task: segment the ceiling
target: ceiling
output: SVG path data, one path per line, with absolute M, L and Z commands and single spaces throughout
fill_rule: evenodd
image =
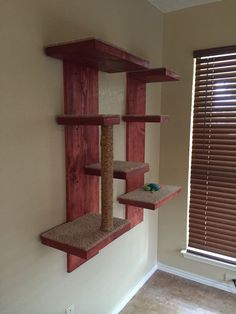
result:
M 164 13 L 180 10 L 185 8 L 190 7 L 207 4 L 210 3 L 221 1 L 222 0 L 148 0 L 148 1 Z

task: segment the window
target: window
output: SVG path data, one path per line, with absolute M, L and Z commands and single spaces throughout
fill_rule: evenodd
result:
M 217 48 L 205 50 L 199 50 L 194 52 L 194 102 L 193 111 L 190 178 L 188 246 L 187 252 L 200 255 L 227 262 L 236 265 L 236 46 Z

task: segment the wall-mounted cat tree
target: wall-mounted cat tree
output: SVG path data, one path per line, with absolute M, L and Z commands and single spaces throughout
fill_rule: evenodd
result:
M 49 56 L 63 60 L 64 86 L 64 115 L 56 117 L 57 123 L 65 126 L 66 183 L 67 222 L 41 234 L 42 244 L 67 252 L 68 272 L 72 271 L 94 256 L 105 246 L 143 220 L 143 208 L 155 209 L 180 192 L 180 187 L 170 186 L 162 186 L 158 192 L 151 193 L 143 190 L 144 178 L 144 173 L 149 171 L 149 165 L 144 163 L 145 143 L 145 123 L 149 122 L 162 123 L 168 120 L 168 116 L 145 115 L 146 107 L 146 83 L 153 82 L 175 81 L 179 79 L 178 75 L 164 68 L 158 69 L 149 69 L 149 62 L 111 45 L 96 39 L 87 39 L 81 41 L 47 47 L 44 52 Z M 121 118 L 127 123 L 126 132 L 126 149 L 127 161 L 113 161 L 113 125 L 120 124 L 120 117 L 116 115 L 98 115 L 98 70 L 110 73 L 127 72 L 127 94 L 126 115 Z M 126 219 L 113 218 L 112 201 L 113 187 L 113 177 L 126 180 L 126 193 L 118 198 L 119 202 L 126 205 Z M 101 176 L 101 184 L 102 188 L 101 197 L 101 214 L 99 214 L 99 185 L 98 176 Z M 101 161 L 99 164 L 99 126 L 101 126 Z

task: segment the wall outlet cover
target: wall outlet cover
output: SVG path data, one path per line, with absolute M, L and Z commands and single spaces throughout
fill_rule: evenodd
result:
M 73 304 L 71 305 L 67 308 L 66 307 L 65 314 L 75 314 L 75 305 Z

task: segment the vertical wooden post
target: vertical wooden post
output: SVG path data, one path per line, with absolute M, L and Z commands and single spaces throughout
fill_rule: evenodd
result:
M 99 181 L 97 177 L 93 176 L 87 176 L 84 172 L 84 165 L 98 162 L 99 158 L 99 131 L 98 126 L 65 126 L 65 145 L 66 167 L 66 193 L 67 221 L 71 221 L 89 212 L 98 212 L 99 196 Z M 72 62 L 67 61 L 63 61 L 64 71 L 64 110 L 65 114 L 72 114 L 85 115 L 98 114 L 98 70 Z M 68 253 L 67 258 L 67 268 L 69 273 L 85 262 L 86 260 Z M 89 191 L 87 194 L 83 191 Z
M 102 206 L 101 211 L 102 220 L 101 225 L 101 230 L 106 232 L 107 231 L 111 231 L 113 228 L 113 125 L 103 126 L 101 128 L 101 189 L 102 191 L 101 196 L 102 200 L 101 205 Z
M 127 122 L 126 127 L 126 155 L 127 161 L 131 161 L 144 162 L 145 148 L 145 122 Z M 135 79 L 127 72 L 127 85 L 126 114 L 140 114 L 144 115 L 146 110 L 146 83 Z M 131 223 L 131 228 L 143 221 L 143 209 L 139 208 L 130 205 L 126 205 L 126 217 Z M 144 183 L 144 174 L 133 176 L 126 181 L 126 191 L 128 192 L 133 190 L 143 185 Z

